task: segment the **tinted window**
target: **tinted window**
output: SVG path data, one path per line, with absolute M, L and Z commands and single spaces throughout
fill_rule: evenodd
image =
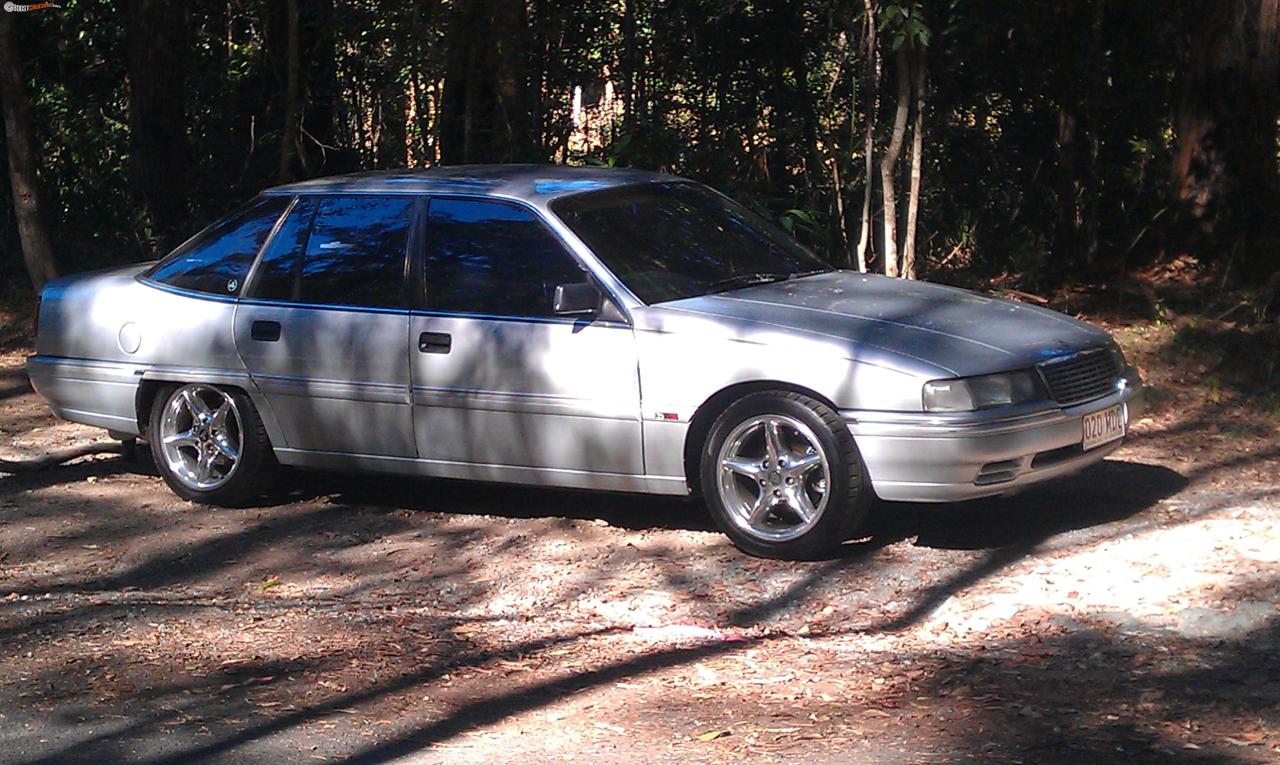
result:
M 315 199 L 301 198 L 286 217 L 263 253 L 254 277 L 251 293 L 253 297 L 276 300 L 294 301 L 298 299 L 300 268 L 316 206 Z
M 553 210 L 635 294 L 648 304 L 729 289 L 769 280 L 781 280 L 798 275 L 830 270 L 829 266 L 782 231 L 740 205 L 704 187 L 689 183 L 668 183 L 637 186 L 574 195 L 552 203 Z
M 555 287 L 559 284 L 584 282 L 586 275 L 554 234 L 532 213 L 522 208 L 500 203 L 464 200 L 435 199 L 430 202 L 427 254 L 425 263 L 426 303 L 429 309 L 447 312 L 527 317 L 550 317 Z
M 309 303 L 374 307 L 405 307 L 404 274 L 407 241 L 412 219 L 413 197 L 354 196 L 350 197 L 321 197 L 306 245 L 301 274 L 299 300 Z
M 253 261 L 280 215 L 290 202 L 289 197 L 266 197 L 255 201 L 215 223 L 182 245 L 149 272 L 148 278 L 179 288 L 222 295 L 238 295 Z

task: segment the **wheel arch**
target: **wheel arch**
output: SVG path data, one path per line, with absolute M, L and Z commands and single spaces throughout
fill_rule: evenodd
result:
M 683 460 L 686 481 L 692 494 L 701 495 L 701 451 L 717 418 L 735 402 L 750 394 L 767 391 L 801 394 L 819 401 L 836 411 L 836 406 L 827 396 L 804 386 L 778 380 L 757 380 L 736 383 L 718 390 L 697 407 L 691 419 L 685 438 Z
M 275 423 L 252 387 L 239 381 L 229 381 L 218 379 L 196 379 L 184 376 L 167 376 L 145 377 L 138 386 L 135 396 L 135 414 L 140 432 L 144 438 L 148 435 L 152 408 L 159 392 L 167 388 L 201 382 L 221 388 L 238 392 L 246 396 L 254 406 L 274 444 L 277 433 L 273 428 Z

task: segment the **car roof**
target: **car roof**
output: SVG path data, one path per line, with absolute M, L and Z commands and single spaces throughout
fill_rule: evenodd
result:
M 462 165 L 366 172 L 318 178 L 266 189 L 263 193 L 275 195 L 313 194 L 432 193 L 476 195 L 518 199 L 533 202 L 546 202 L 553 198 L 602 189 L 629 185 L 680 180 L 674 176 L 642 170 L 585 166 L 529 165 Z

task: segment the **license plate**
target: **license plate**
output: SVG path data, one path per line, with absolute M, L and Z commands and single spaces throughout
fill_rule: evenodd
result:
M 1088 450 L 1121 438 L 1125 435 L 1125 418 L 1122 404 L 1096 412 L 1088 414 L 1083 417 L 1083 449 Z

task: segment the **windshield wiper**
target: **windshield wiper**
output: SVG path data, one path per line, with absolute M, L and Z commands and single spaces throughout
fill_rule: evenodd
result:
M 707 287 L 706 294 L 722 292 L 748 286 L 784 281 L 790 278 L 790 274 L 780 273 L 754 272 L 737 275 L 713 282 Z

